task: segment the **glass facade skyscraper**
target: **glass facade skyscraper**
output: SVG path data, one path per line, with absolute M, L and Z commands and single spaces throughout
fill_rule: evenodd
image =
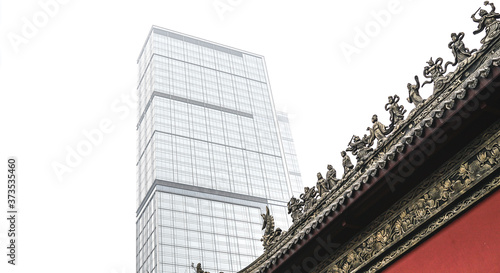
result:
M 138 59 L 139 72 L 138 89 L 139 97 L 137 179 L 137 251 L 137 272 L 178 272 L 191 272 L 190 264 L 201 262 L 205 271 L 231 273 L 243 268 L 263 252 L 261 241 L 262 215 L 268 205 L 275 218 L 276 226 L 286 230 L 291 223 L 286 210 L 286 204 L 298 185 L 291 184 L 286 165 L 296 166 L 286 160 L 270 89 L 263 57 L 168 30 L 153 26 Z M 287 130 L 287 136 L 290 142 L 292 137 Z
M 291 131 L 289 119 L 287 113 L 278 111 L 277 116 L 281 138 L 284 150 L 284 157 L 290 179 L 290 183 L 292 191 L 293 197 L 299 198 L 300 194 L 304 192 L 303 189 L 303 184 L 301 176 L 301 172 L 298 164 L 298 160 Z

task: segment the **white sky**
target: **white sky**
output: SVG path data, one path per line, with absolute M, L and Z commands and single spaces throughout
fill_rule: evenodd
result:
M 469 17 L 484 1 L 378 0 L 346 1 L 288 1 L 241 0 L 125 1 L 65 0 L 47 16 L 41 4 L 52 0 L 0 0 L 0 114 L 3 127 L 0 139 L 0 172 L 6 173 L 8 155 L 15 155 L 19 161 L 18 204 L 18 267 L 7 266 L 5 254 L 0 261 L 0 272 L 62 272 L 135 273 L 135 247 L 136 111 L 133 103 L 127 106 L 127 97 L 135 92 L 137 72 L 136 60 L 151 26 L 156 25 L 265 56 L 276 108 L 288 112 L 305 185 L 315 185 L 317 171 L 326 172 L 326 164 L 332 164 L 342 176 L 340 151 L 344 149 L 353 134 L 362 135 L 370 124 L 372 114 L 378 114 L 379 120 L 388 125 L 390 115 L 383 110 L 388 96 L 398 94 L 406 108 L 413 109 L 406 101 L 407 93 L 406 84 L 417 74 L 423 83 L 422 72 L 429 57 L 451 60 L 453 56 L 447 46 L 452 32 L 465 32 L 464 42 L 470 49 L 479 47 L 480 38 L 471 34 L 477 26 Z M 58 179 L 52 165 L 56 162 L 67 165 L 68 149 L 76 150 L 86 139 L 83 131 L 97 130 L 102 122 L 109 122 L 112 126 L 84 157 Z M 0 254 L 6 252 L 7 220 L 0 220 Z M 358 29 L 364 33 L 367 25 L 372 31 L 366 44 L 353 43 Z M 372 15 L 383 10 L 393 12 L 381 27 Z M 0 188 L 0 208 L 6 211 L 6 177 Z M 349 62 L 341 48 L 342 43 L 358 48 Z M 213 3 L 230 6 L 220 17 Z M 38 26 L 35 32 L 22 32 L 34 20 Z M 425 99 L 432 91 L 432 86 L 427 86 L 420 91 Z M 387 8 L 391 2 L 396 5 L 396 10 Z

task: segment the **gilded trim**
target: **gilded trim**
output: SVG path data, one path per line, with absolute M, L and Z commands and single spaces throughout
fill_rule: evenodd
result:
M 466 210 L 487 195 L 497 189 L 500 185 L 500 175 L 491 180 L 479 190 L 475 192 L 443 215 L 429 224 L 417 234 L 398 247 L 397 249 L 391 252 L 374 265 L 369 268 L 368 272 L 376 272 L 384 267 L 424 239 L 432 233 L 443 226 L 451 220 L 452 220 L 461 213 Z
M 500 122 L 497 122 L 446 163 L 414 189 L 373 222 L 351 241 L 340 248 L 329 260 L 325 261 L 318 266 L 318 272 L 328 273 L 335 272 L 343 273 L 359 271 L 370 264 L 375 263 L 370 269 L 370 273 L 382 268 L 437 229 L 452 219 L 479 199 L 496 188 L 500 182 L 498 177 L 454 207 L 453 203 L 464 196 L 487 177 L 500 167 Z M 387 250 L 395 248 L 397 249 L 386 255 Z M 409 235 L 417 231 L 417 236 Z M 437 220 L 431 219 L 438 216 Z

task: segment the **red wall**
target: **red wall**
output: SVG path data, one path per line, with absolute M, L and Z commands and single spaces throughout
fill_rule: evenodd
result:
M 492 272 L 496 273 L 500 272 L 500 190 L 498 190 L 490 196 L 474 206 L 464 214 L 444 228 L 426 240 L 420 245 L 403 256 L 393 264 L 383 271 L 385 273 L 402 273 L 449 272 L 458 273 L 462 272 L 469 273 L 479 272 L 483 273 Z

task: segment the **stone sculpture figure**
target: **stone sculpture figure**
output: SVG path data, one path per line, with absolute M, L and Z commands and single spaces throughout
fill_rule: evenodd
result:
M 385 136 L 391 133 L 392 129 L 393 128 L 388 128 L 380 122 L 378 120 L 378 116 L 373 114 L 372 119 L 372 124 L 373 122 L 372 128 L 368 127 L 367 130 L 369 130 L 370 134 L 369 138 L 372 142 L 374 137 L 375 138 L 377 139 L 377 146 L 378 146 L 385 140 Z
M 500 18 L 500 14 L 495 12 L 496 9 L 493 3 L 488 2 L 490 1 L 485 1 L 484 4 L 486 6 L 491 5 L 491 11 L 489 12 L 483 9 L 479 8 L 475 13 L 471 15 L 472 20 L 478 24 L 478 28 L 472 33 L 476 35 L 480 33 L 485 29 L 486 34 L 484 38 L 480 42 L 484 45 L 489 43 L 496 35 L 500 29 L 499 21 L 496 19 Z M 476 15 L 479 12 L 480 19 L 476 19 Z
M 422 85 L 422 87 L 429 83 L 436 83 L 440 77 L 441 79 L 446 72 L 446 70 L 442 68 L 443 59 L 441 58 L 437 58 L 435 62 L 433 61 L 432 56 L 429 61 L 427 61 L 428 66 L 424 67 L 424 69 L 423 74 L 425 78 L 429 78 L 430 80 L 429 81 L 425 81 Z
M 320 197 L 321 198 L 329 192 L 329 188 L 326 178 L 325 180 L 320 172 L 318 172 L 317 175 L 318 180 L 316 184 L 316 188 L 318 189 L 318 193 Z
M 195 269 L 196 273 L 209 273 L 211 272 L 204 271 L 201 266 L 201 262 L 200 264 L 199 262 L 195 268 L 193 263 L 191 266 L 191 267 Z
M 272 244 L 276 241 L 281 234 L 281 229 L 277 227 L 275 231 L 275 225 L 274 218 L 270 213 L 268 206 L 266 206 L 266 214 L 261 214 L 261 215 L 263 219 L 263 223 L 262 230 L 264 230 L 264 234 L 261 240 L 263 242 L 264 250 L 268 250 Z
M 404 119 L 404 115 L 406 111 L 403 106 L 398 104 L 398 103 L 400 99 L 398 95 L 393 95 L 395 96 L 389 96 L 388 98 L 388 102 L 384 107 L 386 111 L 389 111 L 390 115 L 390 119 L 391 123 L 390 127 L 394 126 Z
M 292 197 L 288 203 L 287 205 L 288 209 L 288 214 L 291 214 L 292 219 L 292 223 L 295 223 L 301 219 L 303 215 L 302 211 L 304 204 L 304 203 L 294 197 Z
M 452 41 L 448 44 L 448 47 L 453 50 L 452 51 L 454 58 L 454 62 L 447 62 L 445 65 L 445 71 L 447 68 L 450 63 L 453 67 L 454 66 L 468 58 L 477 50 L 475 49 L 471 51 L 467 48 L 465 46 L 463 42 L 464 33 L 460 32 L 459 34 L 453 33 L 452 32 L 451 37 Z
M 359 136 L 353 135 L 353 136 L 348 144 L 348 148 L 345 150 L 352 152 L 352 154 L 356 156 L 358 163 L 359 164 L 365 160 L 370 154 L 373 150 L 373 149 L 369 147 L 373 144 L 372 138 L 371 140 L 370 137 L 365 134 L 363 138 L 359 138 Z
M 409 94 L 409 96 L 406 100 L 410 103 L 412 103 L 416 106 L 414 107 L 419 107 L 424 101 L 420 95 L 419 93 L 420 85 L 419 79 L 417 75 L 415 77 L 416 85 L 412 85 L 411 83 L 408 83 L 407 86 Z
M 317 192 L 314 186 L 312 188 L 306 187 L 304 189 L 304 193 L 301 194 L 300 197 L 303 201 L 304 205 L 304 213 L 308 212 L 311 208 L 315 205 L 316 201 Z
M 327 185 L 328 185 L 330 191 L 335 189 L 337 188 L 337 184 L 341 180 L 336 178 L 336 170 L 331 166 L 333 165 L 327 165 L 327 168 L 328 170 L 326 174 Z
M 344 169 L 343 179 L 354 167 L 354 166 L 351 161 L 350 158 L 345 151 L 342 151 L 341 153 L 342 159 L 342 165 Z

